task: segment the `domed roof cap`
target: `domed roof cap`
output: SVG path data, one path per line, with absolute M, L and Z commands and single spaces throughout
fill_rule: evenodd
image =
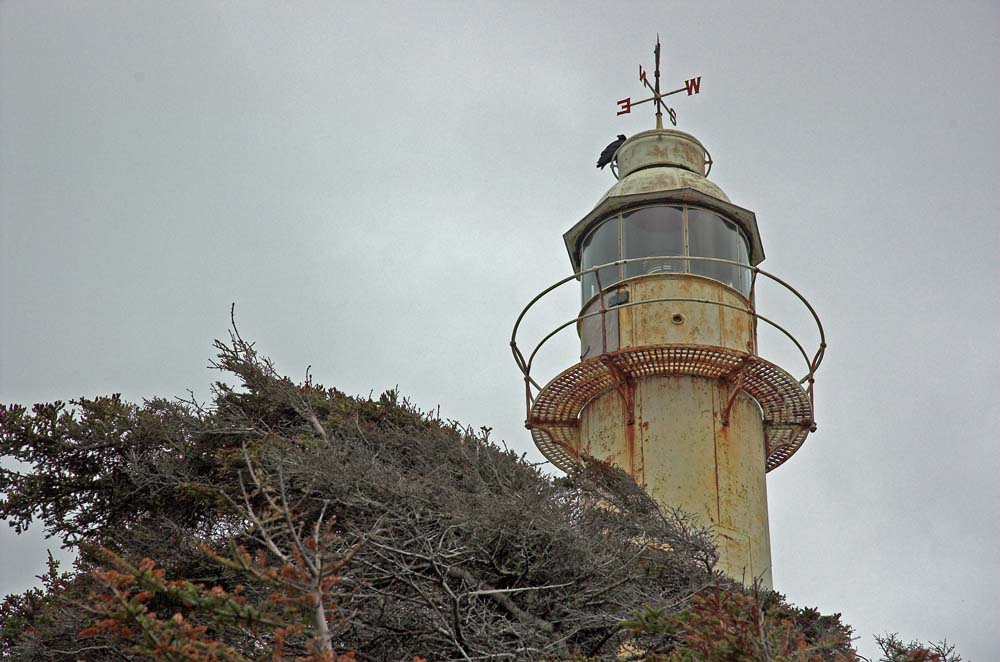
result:
M 704 177 L 709 160 L 706 148 L 693 136 L 682 131 L 661 129 L 642 132 L 626 140 L 619 148 L 616 154 L 619 180 L 635 172 L 649 167 L 666 166 L 681 168 Z
M 731 203 L 728 197 L 717 185 L 705 177 L 712 162 L 707 150 L 694 136 L 680 131 L 668 129 L 656 129 L 633 135 L 620 146 L 616 154 L 618 181 L 598 202 L 594 209 L 564 234 L 564 239 L 575 271 L 579 271 L 581 242 L 590 228 L 607 217 L 628 208 L 657 203 L 687 203 L 715 211 L 739 225 L 749 240 L 751 265 L 756 265 L 763 261 L 764 254 L 754 213 Z

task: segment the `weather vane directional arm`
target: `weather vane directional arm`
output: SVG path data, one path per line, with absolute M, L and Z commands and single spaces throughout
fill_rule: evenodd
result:
M 663 100 L 666 97 L 686 91 L 689 96 L 700 93 L 700 76 L 686 80 L 683 87 L 664 93 L 660 93 L 660 61 L 661 47 L 658 34 L 654 52 L 655 61 L 654 72 L 654 82 L 650 83 L 646 72 L 642 65 L 639 65 L 639 78 L 643 85 L 652 92 L 653 96 L 637 101 L 632 101 L 630 96 L 616 102 L 619 108 L 617 115 L 623 115 L 631 112 L 632 107 L 651 102 L 655 102 L 656 112 L 656 129 L 663 129 L 662 117 L 664 108 L 668 114 L 673 125 L 677 125 L 676 111 L 668 106 Z

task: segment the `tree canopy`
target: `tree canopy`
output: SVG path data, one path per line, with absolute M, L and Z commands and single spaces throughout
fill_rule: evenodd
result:
M 212 364 L 238 385 L 216 382 L 210 404 L 187 399 L 156 399 L 133 405 L 118 396 L 0 408 L 0 452 L 27 469 L 0 469 L 0 516 L 20 533 L 37 523 L 80 553 L 69 573 L 51 562 L 41 587 L 6 598 L 0 609 L 0 658 L 26 660 L 550 660 L 854 660 L 849 628 L 834 617 L 790 606 L 777 594 L 741 589 L 714 572 L 715 552 L 710 534 L 681 513 L 663 509 L 620 470 L 592 460 L 572 477 L 554 479 L 492 439 L 488 428 L 473 430 L 416 408 L 393 390 L 373 398 L 355 398 L 307 379 L 299 384 L 284 377 L 234 330 Z M 959 660 L 953 652 L 899 644 L 893 660 Z

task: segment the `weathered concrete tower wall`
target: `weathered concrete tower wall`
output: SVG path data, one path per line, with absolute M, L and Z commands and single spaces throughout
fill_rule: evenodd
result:
M 689 375 L 659 375 L 639 378 L 625 384 L 626 398 L 617 390 L 609 390 L 587 403 L 580 415 L 580 452 L 622 467 L 661 504 L 693 514 L 716 531 L 720 557 L 719 569 L 736 579 L 772 586 L 765 474 L 765 448 L 762 412 L 754 400 L 738 392 L 730 405 L 734 385 L 723 380 Z M 737 308 L 746 308 L 748 302 L 730 288 L 706 278 L 689 275 L 655 275 L 622 282 L 616 292 L 628 292 L 628 300 L 637 304 L 605 314 L 607 327 L 618 327 L 613 335 L 621 344 L 611 349 L 649 347 L 668 344 L 690 346 L 719 346 L 745 351 L 755 345 L 752 317 Z M 692 302 L 639 302 L 667 298 L 693 298 L 730 303 L 733 309 Z M 580 333 L 584 348 L 600 342 L 593 327 Z
M 680 131 L 657 129 L 632 136 L 617 149 L 617 182 L 564 237 L 575 274 L 543 291 L 528 305 L 516 322 L 510 346 L 525 378 L 527 425 L 539 449 L 557 466 L 571 473 L 589 455 L 626 469 L 659 503 L 691 513 L 716 532 L 721 570 L 736 579 L 771 587 L 772 579 L 765 474 L 790 458 L 813 429 L 813 376 L 826 348 L 823 330 L 811 305 L 787 283 L 757 268 L 764 256 L 754 213 L 731 203 L 721 189 L 706 178 L 712 161 L 698 139 Z M 526 357 L 517 346 L 517 331 L 528 310 L 551 290 L 576 278 L 583 289 L 580 316 L 546 335 Z M 756 311 L 755 293 L 759 276 L 778 284 L 804 304 L 818 326 L 820 346 L 812 358 L 788 331 Z M 549 337 L 574 324 L 580 339 L 580 360 L 540 387 L 531 374 L 534 357 Z M 757 322 L 774 325 L 792 341 L 807 363 L 807 374 L 799 379 L 758 355 Z
M 579 452 L 621 466 L 660 503 L 694 515 L 716 532 L 721 571 L 739 580 L 772 586 L 765 472 L 766 444 L 762 412 L 754 400 L 736 389 L 735 376 L 722 379 L 691 374 L 667 374 L 625 379 L 620 388 L 603 392 L 587 404 L 579 414 Z M 578 326 L 582 357 L 648 346 L 717 347 L 740 353 L 756 352 L 756 333 L 749 291 L 737 283 L 725 283 L 693 272 L 706 271 L 711 262 L 674 263 L 676 271 L 633 275 L 623 269 L 623 279 L 604 288 L 605 313 L 583 318 Z M 746 253 L 700 255 L 750 264 L 750 257 L 764 258 L 752 213 L 734 214 L 724 193 L 704 176 L 708 153 L 694 137 L 677 131 L 653 130 L 634 136 L 618 149 L 618 182 L 584 221 L 591 226 L 576 229 L 583 241 L 592 228 L 610 215 L 651 204 L 711 211 L 737 226 L 749 249 Z M 698 222 L 684 213 L 685 240 L 676 247 L 692 255 L 692 225 Z M 566 241 L 575 262 L 588 266 L 583 244 L 575 244 L 570 231 Z M 602 296 L 595 295 L 584 305 L 581 315 L 600 313 Z M 607 310 L 609 296 L 628 304 Z M 633 257 L 622 239 L 621 259 Z M 747 279 L 750 272 L 742 271 L 736 277 Z

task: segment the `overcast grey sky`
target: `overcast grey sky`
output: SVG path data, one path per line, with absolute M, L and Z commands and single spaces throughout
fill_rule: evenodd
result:
M 711 178 L 738 204 L 756 212 L 768 258 L 762 265 L 804 291 L 824 319 L 830 344 L 817 384 L 818 430 L 795 457 L 768 477 L 775 586 L 795 602 L 843 613 L 872 654 L 872 632 L 897 631 L 905 638 L 948 639 L 978 662 L 1000 659 L 1000 559 L 998 295 L 1000 7 L 996 2 L 678 3 L 29 2 L 0 2 L 0 401 L 26 403 L 117 392 L 131 399 L 207 391 L 212 339 L 226 333 L 230 303 L 235 301 L 241 330 L 297 379 L 311 363 L 317 381 L 359 394 L 398 386 L 419 405 L 472 425 L 489 425 L 510 445 L 540 460 L 523 426 L 522 385 L 507 348 L 512 322 L 529 298 L 570 270 L 560 235 L 591 208 L 613 181 L 592 164 L 612 136 L 652 128 L 644 111 L 617 118 L 614 100 L 638 94 L 637 63 L 651 64 L 652 41 L 661 33 L 668 84 L 701 74 L 701 95 L 678 99 L 679 127 L 700 137 L 717 161 Z M 46 542 L 37 531 L 19 538 L 0 529 L 0 593 L 24 589 L 42 569 Z M 761 292 L 761 310 L 810 337 L 803 312 L 776 294 Z M 534 321 L 536 331 L 576 315 L 577 294 L 569 291 Z M 577 359 L 569 335 L 542 359 L 550 375 Z M 774 336 L 762 336 L 762 353 L 799 372 L 794 355 Z

